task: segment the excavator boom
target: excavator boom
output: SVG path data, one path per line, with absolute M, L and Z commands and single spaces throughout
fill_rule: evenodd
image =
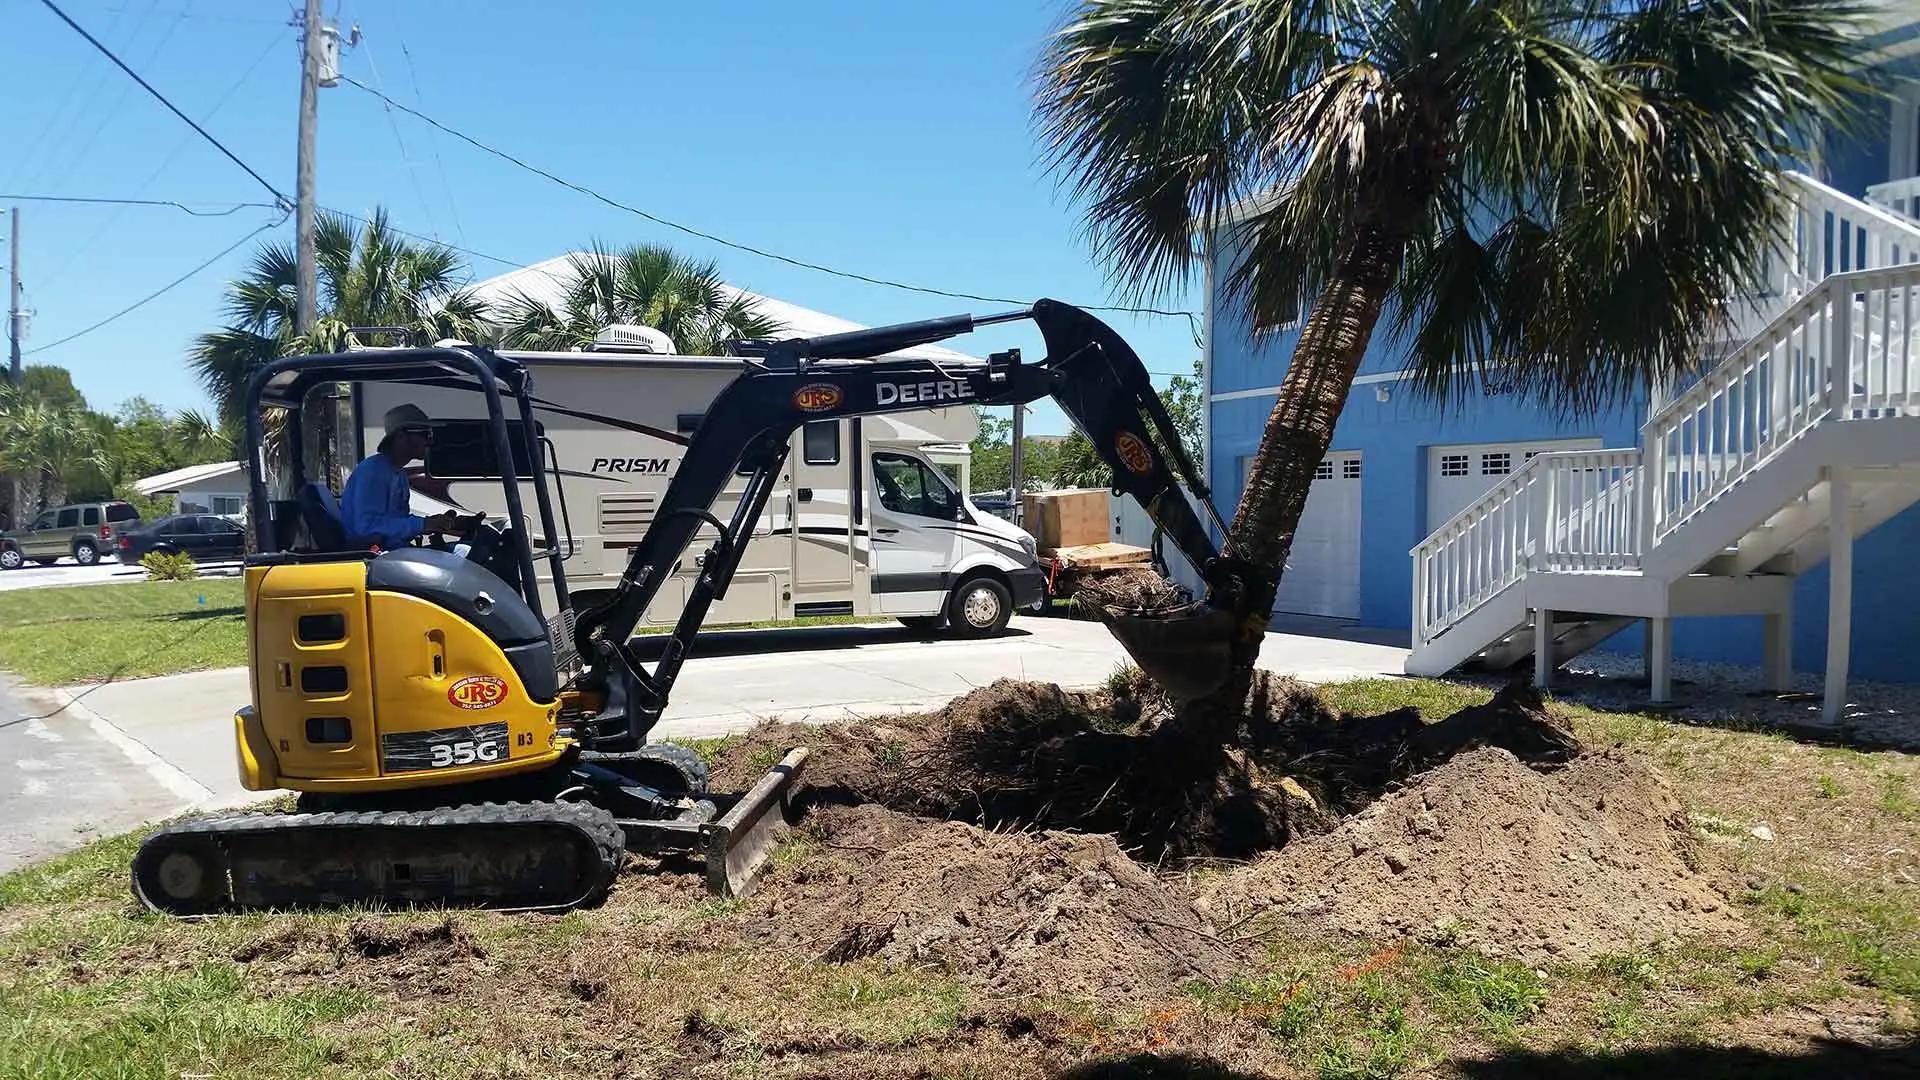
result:
M 726 387 L 708 408 L 618 586 L 607 601 L 577 618 L 574 643 L 586 665 L 582 686 L 603 692 L 605 705 L 578 736 L 592 749 L 625 750 L 640 745 L 665 708 L 674 678 L 710 605 L 724 596 L 752 525 L 763 512 L 796 428 L 808 422 L 964 405 L 1020 405 L 1050 396 L 1085 435 L 1113 472 L 1115 488 L 1137 501 L 1206 582 L 1206 595 L 1172 612 L 1104 612 L 1105 619 L 1143 670 L 1180 696 L 1201 696 L 1223 683 L 1248 635 L 1263 630 L 1275 584 L 1255 567 L 1222 556 L 1180 487 L 1183 479 L 1212 516 L 1209 493 L 1136 353 L 1104 323 L 1074 306 L 1042 299 L 1030 309 L 980 318 L 964 315 L 817 337 L 742 344 L 750 368 Z M 635 659 L 627 644 L 641 617 L 703 524 L 718 531 L 672 635 L 651 672 Z M 990 325 L 1024 319 L 1035 321 L 1049 352 L 1039 363 L 1023 363 L 1017 350 L 994 354 L 985 364 L 954 365 L 886 355 Z M 718 521 L 708 510 L 737 473 L 749 476 L 730 523 Z

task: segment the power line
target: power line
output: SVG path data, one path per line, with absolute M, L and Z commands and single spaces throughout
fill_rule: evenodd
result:
M 421 241 L 438 245 L 469 256 L 518 269 L 528 269 L 532 264 L 525 260 L 503 258 L 446 241 L 440 237 L 413 232 L 389 224 L 384 227 L 389 231 Z M 368 219 L 330 207 L 320 206 L 320 210 L 363 225 L 372 224 Z M 1173 378 L 1192 378 L 1192 371 L 1176 372 L 1148 370 L 1150 376 Z M 548 271 L 547 276 L 559 280 L 566 280 Z
M 410 115 L 484 152 L 512 163 L 518 167 L 601 202 L 660 225 L 727 247 L 798 267 L 840 277 L 903 290 L 960 299 L 1024 306 L 1028 301 L 945 290 L 860 274 L 794 258 L 723 238 L 670 220 L 618 201 L 583 185 L 569 181 L 442 123 L 344 74 L 340 80 L 381 100 L 390 107 Z M 1197 327 L 1193 312 L 1122 306 L 1089 306 L 1089 309 L 1187 318 L 1191 329 Z
M 69 196 L 0 193 L 0 200 L 33 201 L 101 205 L 172 207 L 197 217 L 225 217 L 244 209 L 254 208 L 281 209 L 280 204 L 260 202 L 239 202 L 228 205 L 223 209 L 211 209 L 197 210 L 186 204 L 171 200 L 125 198 Z
M 83 329 L 53 342 L 24 351 L 25 355 L 40 353 L 60 346 L 93 332 L 131 313 L 183 283 L 262 233 L 274 228 L 285 222 L 288 214 L 284 210 L 279 218 L 256 228 L 216 254 L 154 292 L 102 320 Z
M 41 2 L 134 80 L 144 89 L 275 196 L 279 209 L 293 206 L 289 199 L 218 140 L 188 116 L 123 62 L 119 57 L 80 26 L 51 0 L 41 0 Z

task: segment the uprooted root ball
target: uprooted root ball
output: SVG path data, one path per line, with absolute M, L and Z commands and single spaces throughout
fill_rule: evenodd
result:
M 815 804 L 876 803 L 907 814 L 1003 828 L 1039 827 L 1114 834 L 1140 858 L 1222 857 L 1244 858 L 1329 829 L 1376 798 L 1388 784 L 1476 746 L 1501 745 L 1527 762 L 1568 761 L 1579 750 L 1571 735 L 1547 714 L 1537 692 L 1518 682 L 1487 703 L 1429 725 L 1411 708 L 1373 718 L 1335 715 L 1305 683 L 1257 672 L 1242 709 L 1206 713 L 1175 709 L 1138 684 L 1096 694 L 1004 679 L 955 700 L 917 725 L 839 725 L 805 733 L 779 726 L 761 729 L 720 762 L 719 777 L 750 783 L 757 763 L 787 745 L 809 740 L 816 748 L 801 800 Z

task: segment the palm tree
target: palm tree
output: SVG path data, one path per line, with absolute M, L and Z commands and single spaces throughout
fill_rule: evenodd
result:
M 16 519 L 22 522 L 54 501 L 70 482 L 87 469 L 106 470 L 106 445 L 94 417 L 81 407 L 47 402 L 9 386 L 0 385 L 0 475 L 16 476 L 33 484 L 33 507 L 16 507 Z
M 317 306 L 315 322 L 305 338 L 295 335 L 297 266 L 295 247 L 287 243 L 266 244 L 254 255 L 248 274 L 227 286 L 225 328 L 198 336 L 188 361 L 214 402 L 219 420 L 227 425 L 240 420 L 245 384 L 253 369 L 271 360 L 298 353 L 335 351 L 349 344 L 351 326 L 400 326 L 412 330 L 416 339 L 471 338 L 480 331 L 486 306 L 464 287 L 465 267 L 452 248 L 415 242 L 389 228 L 386 211 L 377 209 L 364 226 L 338 215 L 321 212 L 315 227 Z
M 1312 482 L 1370 340 L 1382 319 L 1406 344 L 1413 380 L 1432 401 L 1454 402 L 1494 378 L 1554 411 L 1589 413 L 1689 370 L 1704 343 L 1728 324 L 1732 299 L 1778 237 L 1785 203 L 1780 171 L 1808 158 L 1805 134 L 1840 118 L 1858 85 L 1846 73 L 1850 41 L 1859 37 L 1853 0 L 1083 0 L 1043 51 L 1036 115 L 1054 163 L 1085 203 L 1092 247 L 1135 297 L 1164 296 L 1199 264 L 1194 235 L 1233 205 L 1252 206 L 1220 239 L 1248 254 L 1225 284 L 1228 301 L 1262 326 L 1304 311 L 1303 326 L 1227 535 L 1227 550 L 1279 578 Z M 1258 633 L 1244 634 L 1235 653 L 1237 675 L 1215 701 L 1238 706 L 1258 648 Z
M 282 356 L 338 351 L 356 342 L 352 327 L 395 326 L 408 329 L 417 343 L 449 338 L 475 340 L 484 328 L 485 305 L 465 287 L 465 268 L 456 252 L 442 245 L 416 242 L 390 229 L 386 212 L 378 208 L 364 226 L 337 214 L 321 213 L 315 225 L 317 314 L 307 335 L 296 335 L 297 263 L 293 244 L 267 244 L 255 253 L 248 275 L 227 286 L 225 328 L 197 337 L 188 362 L 214 401 L 221 426 L 235 428 L 243 421 L 245 385 L 254 369 Z M 348 423 L 338 394 L 332 402 L 312 396 L 303 417 L 305 460 L 315 463 L 314 475 L 328 477 L 336 487 L 344 482 L 344 466 L 338 455 L 338 434 Z M 269 430 L 269 457 L 278 460 L 277 431 Z
M 503 303 L 498 326 L 499 339 L 506 347 L 563 351 L 591 344 L 599 331 L 614 323 L 650 325 L 672 339 L 677 352 L 684 355 L 720 355 L 729 340 L 767 337 L 782 331 L 784 324 L 760 312 L 758 302 L 724 284 L 713 262 L 696 262 L 663 245 L 636 245 L 614 252 L 596 245 L 569 258 L 560 308 L 521 294 Z

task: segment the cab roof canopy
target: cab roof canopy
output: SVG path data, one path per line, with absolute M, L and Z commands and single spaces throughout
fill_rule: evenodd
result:
M 344 353 L 283 358 L 261 368 L 252 378 L 250 395 L 261 406 L 296 409 L 314 387 L 332 382 L 367 382 L 408 383 L 480 391 L 489 380 L 503 399 L 513 395 L 526 369 L 519 362 L 487 351 L 446 348 L 398 348 L 357 350 Z

